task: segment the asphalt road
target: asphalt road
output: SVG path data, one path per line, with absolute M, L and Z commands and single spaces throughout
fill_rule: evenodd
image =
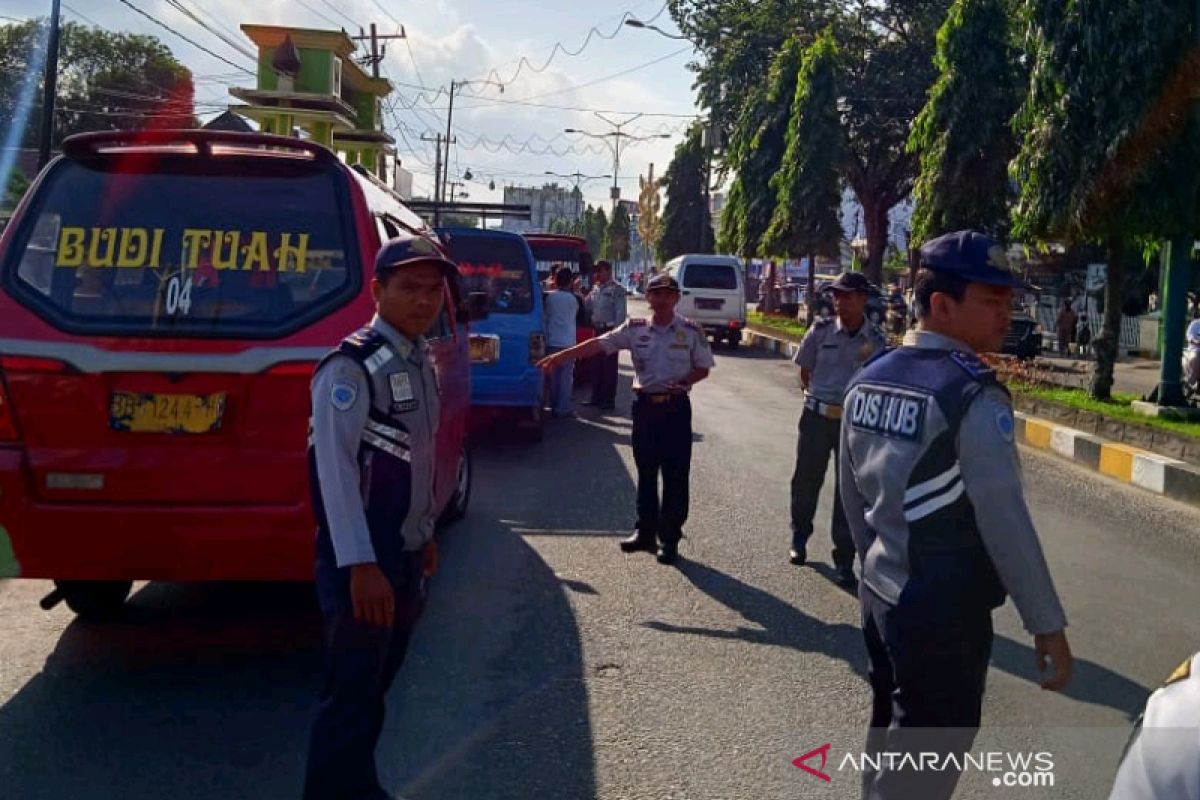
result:
M 696 388 L 692 515 L 677 567 L 662 567 L 647 554 L 621 555 L 615 543 L 633 524 L 633 467 L 629 439 L 627 363 L 617 413 L 554 422 L 541 445 L 527 447 L 494 430 L 477 439 L 476 493 L 469 518 L 443 534 L 443 567 L 394 694 L 379 759 L 388 786 L 406 799 L 529 798 L 630 800 L 855 797 L 857 776 L 838 767 L 843 753 L 859 744 L 867 717 L 868 695 L 856 600 L 829 581 L 827 525 L 831 486 L 827 484 L 811 552 L 818 563 L 802 570 L 787 564 L 787 486 L 792 465 L 799 397 L 792 365 L 746 351 L 719 354 L 714 377 Z M 0 585 L 0 796 L 18 798 L 288 798 L 298 796 L 308 723 L 321 672 L 317 620 L 307 586 L 146 584 L 132 598 L 128 619 L 118 624 L 83 625 L 62 606 L 47 614 L 35 607 L 47 584 L 17 581 Z M 1070 635 L 1078 660 L 1075 682 L 1062 696 L 1043 692 L 1036 686 L 1031 644 L 1010 606 L 997 613 L 997 640 L 979 748 L 1051 752 L 1055 789 L 994 789 L 989 776 L 969 775 L 956 797 L 1102 798 L 1132 721 L 1149 691 L 1200 643 L 1200 587 L 1194 579 L 1200 551 L 1200 514 L 1027 451 L 1025 482 L 1071 622 Z M 828 784 L 790 765 L 793 758 L 831 742 Z

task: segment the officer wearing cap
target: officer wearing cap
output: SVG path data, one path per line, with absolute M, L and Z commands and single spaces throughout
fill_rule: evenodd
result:
M 980 721 L 984 685 L 993 639 L 991 612 L 1010 594 L 1027 631 L 1033 635 L 1043 689 L 1061 690 L 1069 681 L 1073 662 L 1065 633 L 1066 621 L 1022 493 L 1010 395 L 976 353 L 999 351 L 1009 324 L 1012 290 L 1026 285 L 1009 271 L 1002 246 L 980 233 L 964 231 L 936 238 L 922 247 L 914 294 L 920 322 L 899 347 L 874 358 L 852 379 L 845 400 L 841 436 L 840 493 L 862 567 L 860 598 L 873 700 L 868 750 L 962 753 L 970 749 Z M 957 771 L 908 770 L 902 767 L 866 776 L 863 796 L 871 800 L 951 798 L 959 777 Z
M 313 376 L 309 452 L 312 503 L 318 525 L 315 574 L 327 648 L 326 675 L 310 743 L 304 795 L 306 800 L 388 797 L 377 781 L 374 752 L 384 716 L 384 697 L 403 660 L 411 634 L 424 606 L 425 580 L 436 568 L 434 481 L 435 441 L 439 409 L 435 376 L 422 334 L 435 322 L 444 301 L 446 279 L 458 271 L 429 240 L 407 234 L 386 243 L 378 254 L 371 289 L 377 307 L 373 320 L 320 361 Z
M 841 273 L 831 286 L 835 317 L 819 319 L 805 335 L 793 361 L 800 367 L 801 385 L 805 393 L 804 407 L 800 417 L 796 463 L 791 484 L 791 519 L 792 539 L 790 558 L 791 564 L 802 565 L 807 562 L 807 543 L 813 532 L 813 522 L 831 454 L 837 459 L 843 394 L 851 377 L 869 357 L 886 346 L 885 336 L 865 318 L 865 310 L 870 284 L 861 273 Z M 840 502 L 835 491 L 832 518 L 833 559 L 838 583 L 847 586 L 854 584 L 854 547 Z
M 1187 658 L 1150 697 L 1138 721 L 1119 768 L 1109 800 L 1200 800 L 1200 653 Z
M 626 291 L 612 279 L 612 265 L 607 261 L 602 260 L 595 263 L 596 284 L 588 297 L 588 304 L 591 311 L 591 318 L 597 334 L 602 335 L 616 328 L 626 320 L 627 314 Z M 615 406 L 615 400 L 618 378 L 618 353 L 614 353 L 596 359 L 593 377 L 592 398 L 586 404 L 595 405 L 602 410 L 612 410 Z
M 653 313 L 651 319 L 633 318 L 608 333 L 546 357 L 539 364 L 545 371 L 565 361 L 631 350 L 635 370 L 632 443 L 638 478 L 637 509 L 638 518 L 635 532 L 619 544 L 624 552 L 657 551 L 659 563 L 670 564 L 676 560 L 682 529 L 687 517 L 692 436 L 689 391 L 693 385 L 707 377 L 715 362 L 702 327 L 674 313 L 680 297 L 679 283 L 666 273 L 654 276 L 648 283 L 646 296 Z M 662 496 L 660 505 L 658 483 L 660 471 L 662 476 Z

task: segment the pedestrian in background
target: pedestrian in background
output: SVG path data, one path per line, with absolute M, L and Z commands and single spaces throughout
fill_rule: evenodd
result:
M 715 362 L 705 333 L 699 325 L 674 314 L 681 294 L 678 282 L 664 272 L 649 280 L 646 297 L 654 315 L 650 319 L 632 318 L 611 332 L 545 358 L 538 365 L 548 371 L 564 363 L 630 349 L 635 370 L 632 443 L 638 480 L 636 532 L 619 543 L 623 552 L 657 551 L 659 563 L 674 564 L 688 513 L 692 435 L 689 393 L 694 384 L 706 378 Z M 658 485 L 660 472 L 662 477 L 661 506 Z
M 377 257 L 371 288 L 378 311 L 368 326 L 345 339 L 338 348 L 320 361 L 313 377 L 309 455 L 312 504 L 317 520 L 315 583 L 324 623 L 326 654 L 325 678 L 309 748 L 304 795 L 306 800 L 390 797 L 378 783 L 374 753 L 384 717 L 384 698 L 403 661 L 412 632 L 425 604 L 425 581 L 436 568 L 434 481 L 439 394 L 423 334 L 434 323 L 442 307 L 447 277 L 457 278 L 457 268 L 423 238 L 406 235 L 387 242 Z
M 552 354 L 573 346 L 576 341 L 576 325 L 580 302 L 572 288 L 573 276 L 569 267 L 560 265 L 554 273 L 556 290 L 547 295 L 544 302 L 547 334 L 547 353 Z M 573 416 L 572 403 L 573 373 L 572 364 L 568 361 L 547 374 L 552 415 L 558 419 Z
M 833 296 L 834 318 L 818 318 L 802 340 L 794 359 L 800 370 L 801 387 L 804 391 L 804 406 L 800 416 L 796 463 L 791 483 L 791 540 L 790 563 L 803 566 L 807 560 L 807 544 L 812 534 L 815 514 L 831 456 L 837 461 L 843 395 L 851 377 L 869 357 L 886 346 L 885 336 L 865 318 L 865 310 L 870 284 L 861 273 L 844 272 L 829 287 Z M 831 525 L 832 555 L 838 583 L 845 586 L 854 585 L 854 545 L 838 496 L 835 490 Z
M 597 335 L 602 336 L 625 322 L 627 315 L 626 291 L 612 280 L 612 266 L 607 260 L 596 261 L 594 271 L 596 282 L 588 298 L 592 321 Z M 595 405 L 601 410 L 614 410 L 618 378 L 618 352 L 594 358 L 594 379 L 591 399 L 588 404 Z
M 904 345 L 871 361 L 850 381 L 841 433 L 840 493 L 863 571 L 859 595 L 873 697 L 868 752 L 960 754 L 970 751 L 978 728 L 993 637 L 991 612 L 1010 594 L 1026 629 L 1034 636 L 1034 654 L 1044 689 L 1060 690 L 1070 682 L 1072 659 L 1065 632 L 1066 619 L 1044 558 L 1022 491 L 1011 399 L 991 369 L 975 354 L 1000 351 L 1010 323 L 1013 289 L 1026 287 L 1009 269 L 1002 246 L 982 234 L 966 231 L 941 236 L 922 246 L 914 295 L 921 324 L 905 336 Z M 958 771 L 910 770 L 902 767 L 865 776 L 863 797 L 869 800 L 948 800 L 958 783 Z
M 1055 325 L 1058 348 L 1061 354 L 1065 355 L 1069 352 L 1078 320 L 1069 299 L 1061 307 L 1057 316 Z

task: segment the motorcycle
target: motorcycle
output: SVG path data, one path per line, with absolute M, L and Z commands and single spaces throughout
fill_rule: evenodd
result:
M 1191 321 L 1186 332 L 1187 343 L 1182 356 L 1182 382 L 1185 399 L 1189 405 L 1200 407 L 1200 319 Z

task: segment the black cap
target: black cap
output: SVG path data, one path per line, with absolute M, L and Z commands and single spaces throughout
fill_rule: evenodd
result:
M 665 273 L 661 273 L 653 277 L 648 283 L 646 289 L 647 293 L 657 290 L 666 290 L 678 293 L 680 292 L 680 286 L 676 279 Z
M 457 266 L 446 258 L 433 241 L 423 236 L 404 233 L 383 244 L 376 258 L 374 269 L 376 278 L 391 274 L 395 269 L 421 264 L 430 264 L 440 267 L 445 274 L 452 275 L 457 274 Z
M 870 283 L 863 274 L 855 272 L 842 272 L 834 282 L 826 288 L 836 292 L 868 292 L 870 288 Z
M 921 265 L 931 270 L 952 273 L 969 282 L 980 283 L 1024 289 L 1032 288 L 1026 282 L 1012 273 L 1004 247 L 999 242 L 979 232 L 965 230 L 943 235 L 924 244 L 920 250 Z

